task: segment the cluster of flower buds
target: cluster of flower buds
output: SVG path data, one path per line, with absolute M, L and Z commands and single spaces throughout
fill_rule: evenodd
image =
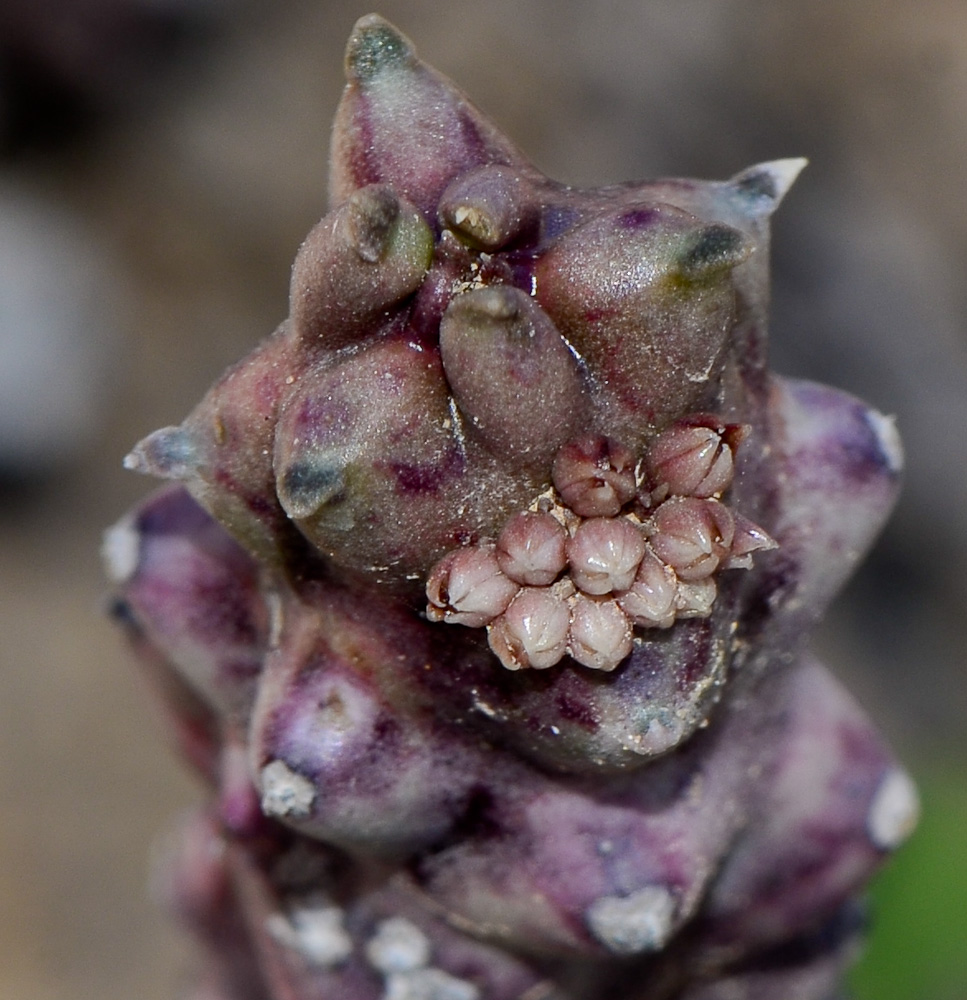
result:
M 426 586 L 429 620 L 487 628 L 490 647 L 507 669 L 550 668 L 567 655 L 588 668 L 613 671 L 632 652 L 634 628 L 669 628 L 677 619 L 709 616 L 717 593 L 715 574 L 723 569 L 752 567 L 752 553 L 777 545 L 764 530 L 728 507 L 720 498 L 733 482 L 735 450 L 749 429 L 703 413 L 681 419 L 655 437 L 640 459 L 618 441 L 599 435 L 576 439 L 559 450 L 552 465 L 552 487 L 507 521 L 497 538 L 452 550 L 432 568 Z

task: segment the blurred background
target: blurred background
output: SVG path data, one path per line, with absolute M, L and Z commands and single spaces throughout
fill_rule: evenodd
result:
M 0 798 L 0 1000 L 160 1000 L 179 996 L 191 949 L 151 902 L 148 872 L 152 841 L 200 792 L 169 753 L 119 636 L 104 619 L 99 534 L 153 485 L 121 469 L 121 457 L 145 432 L 180 420 L 224 366 L 243 354 L 284 317 L 290 261 L 304 234 L 324 212 L 328 126 L 342 87 L 342 47 L 354 20 L 372 8 L 337 0 L 5 0 L 0 11 Z M 553 177 L 580 185 L 672 174 L 723 178 L 756 161 L 803 154 L 812 161 L 775 219 L 773 354 L 779 372 L 834 382 L 896 416 L 909 453 L 906 492 L 876 552 L 834 609 L 816 644 L 893 741 L 922 786 L 925 812 L 920 831 L 879 880 L 872 897 L 876 931 L 853 983 L 859 1000 L 962 1000 L 967 994 L 967 119 L 967 6 L 960 0 L 653 0 L 446 0 L 385 0 L 378 9 L 414 39 L 422 56 L 452 77 Z

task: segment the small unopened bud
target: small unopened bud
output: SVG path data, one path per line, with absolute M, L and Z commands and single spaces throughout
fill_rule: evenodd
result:
M 635 458 L 631 451 L 616 441 L 602 436 L 587 436 L 572 442 L 560 449 L 555 458 L 552 469 L 552 483 L 566 506 L 582 517 L 616 516 L 624 505 L 634 498 L 636 491 Z
M 567 543 L 567 554 L 571 578 L 576 586 L 588 594 L 599 595 L 628 589 L 631 585 L 646 548 L 641 530 L 625 518 L 592 518 L 581 523 Z
M 718 423 L 714 417 L 691 419 L 677 423 L 660 434 L 649 447 L 646 456 L 646 465 L 650 481 L 656 487 L 665 486 L 671 495 L 707 498 L 720 495 L 731 485 L 734 467 L 733 449 L 743 429 L 737 426 Z
M 451 551 L 433 567 L 427 581 L 426 590 L 428 601 L 427 616 L 431 621 L 461 624 L 470 627 L 483 627 L 504 611 L 520 587 L 502 573 L 496 559 L 492 545 L 480 545 Z
M 752 553 L 758 551 L 768 551 L 778 547 L 778 543 L 763 529 L 753 522 L 739 514 L 734 514 L 735 528 L 730 554 L 724 566 L 729 569 L 735 568 L 748 569 L 752 568 Z
M 455 405 L 464 418 L 465 433 L 483 445 L 497 460 L 521 471 L 546 475 L 547 468 L 563 443 L 586 424 L 591 402 L 580 366 L 552 320 L 526 292 L 509 284 L 491 283 L 453 295 L 441 319 L 439 336 L 440 356 Z
M 569 654 L 578 662 L 590 668 L 605 671 L 612 671 L 630 654 L 632 647 L 632 636 L 631 623 L 614 599 L 595 599 L 578 592 L 572 600 L 572 616 L 568 647 Z
M 496 557 L 502 572 L 518 583 L 530 586 L 546 586 L 552 583 L 564 569 L 566 564 L 565 548 L 566 532 L 561 523 L 549 513 L 526 511 L 515 515 L 508 521 L 498 537 L 496 545 Z
M 571 616 L 569 606 L 561 588 L 525 587 L 518 593 L 505 612 L 488 625 L 488 636 L 490 647 L 507 669 L 516 670 L 529 667 L 542 669 L 553 666 L 566 654 Z
M 676 598 L 677 617 L 684 618 L 707 617 L 711 612 L 717 593 L 717 585 L 714 578 L 708 577 L 700 580 L 692 581 L 679 581 Z
M 674 570 L 680 579 L 686 581 L 699 580 L 713 573 L 728 555 L 734 533 L 734 520 L 728 508 L 717 500 L 686 497 L 673 497 L 660 505 L 652 516 L 648 524 L 650 535 L 649 541 L 657 556 Z
M 616 596 L 619 605 L 636 626 L 665 628 L 673 624 L 676 614 L 676 599 L 678 591 L 678 581 L 673 570 L 661 561 L 649 547 L 646 551 L 630 588 Z
M 502 164 L 490 164 L 458 175 L 442 195 L 438 209 L 438 215 L 443 225 L 450 228 L 469 245 L 492 253 L 512 240 L 524 229 L 535 224 L 537 220 L 536 206 L 528 200 L 523 181 L 518 172 Z

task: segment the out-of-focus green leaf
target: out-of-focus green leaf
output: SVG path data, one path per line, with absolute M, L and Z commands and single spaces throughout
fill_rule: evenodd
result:
M 853 974 L 851 984 L 856 1000 L 965 1000 L 967 996 L 967 763 L 961 762 L 945 769 L 918 775 L 924 810 L 919 829 L 875 882 L 871 895 L 872 928 L 865 956 Z

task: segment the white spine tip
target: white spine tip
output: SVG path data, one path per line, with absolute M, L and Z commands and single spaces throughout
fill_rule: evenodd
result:
M 124 584 L 134 576 L 140 561 L 140 545 L 141 537 L 131 517 L 125 517 L 104 533 L 101 551 L 102 561 L 109 579 L 116 584 Z
M 283 818 L 305 818 L 310 814 L 316 794 L 315 786 L 306 778 L 290 769 L 283 760 L 274 760 L 262 769 L 260 778 L 261 792 L 261 806 L 265 815 Z
M 395 973 L 412 971 L 426 966 L 430 958 L 430 943 L 428 938 L 415 924 L 403 917 L 393 917 L 383 921 L 378 925 L 372 938 L 367 942 L 365 950 L 366 956 L 371 965 L 385 975 Z
M 776 200 L 778 201 L 782 199 L 808 164 L 808 159 L 804 157 L 790 157 L 767 162 L 760 165 L 760 169 L 767 170 L 773 178 L 777 189 Z
M 894 769 L 887 772 L 881 780 L 873 797 L 867 818 L 867 832 L 874 845 L 881 850 L 892 850 L 904 842 L 913 831 L 919 818 L 920 808 L 918 792 L 912 779 L 902 770 Z
M 343 924 L 343 910 L 334 906 L 297 908 L 288 916 L 278 913 L 270 915 L 265 922 L 266 931 L 279 943 L 297 952 L 311 965 L 324 968 L 332 968 L 349 958 L 353 950 L 353 943 Z
M 668 942 L 674 929 L 676 903 L 671 893 L 663 886 L 648 886 L 626 897 L 613 896 L 598 898 L 588 909 L 585 915 L 587 925 L 593 936 L 614 954 L 627 955 L 658 951 Z
M 453 976 L 439 969 L 433 968 L 425 968 L 407 972 L 393 973 L 386 978 L 386 987 L 382 1000 L 481 1000 L 481 990 L 473 983 Z
M 894 417 L 882 414 L 878 411 L 870 409 L 866 413 L 866 422 L 874 434 L 889 471 L 896 474 L 902 471 L 904 464 L 904 455 L 901 438 L 897 430 Z
M 745 190 L 760 195 L 767 208 L 762 214 L 770 214 L 776 209 L 808 162 L 806 158 L 796 157 L 776 160 L 755 165 L 734 176 L 729 183 L 741 190 Z
M 196 475 L 199 466 L 197 448 L 189 434 L 180 427 L 171 426 L 159 429 L 140 441 L 124 459 L 123 464 L 125 469 L 166 479 L 181 481 L 190 479 Z

